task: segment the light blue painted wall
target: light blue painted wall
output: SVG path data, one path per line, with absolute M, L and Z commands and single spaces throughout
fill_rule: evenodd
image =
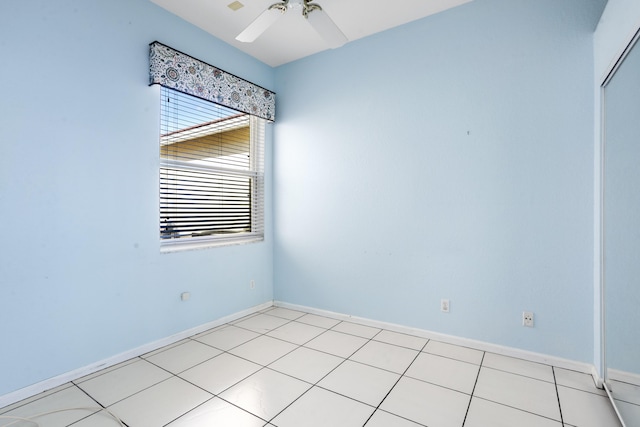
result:
M 593 361 L 593 73 L 593 32 L 604 5 L 603 1 L 535 1 L 477 0 L 467 5 L 278 68 L 276 88 L 284 103 L 280 106 L 274 146 L 275 299 L 401 324 L 587 362 Z M 521 311 L 535 311 L 536 328 L 521 327 Z M 440 298 L 451 299 L 451 314 L 439 312 Z
M 0 336 L 3 344 L 0 359 L 0 395 L 1 395 L 273 299 L 272 233 L 268 232 L 264 243 L 167 254 L 159 253 L 158 224 L 158 171 L 159 89 L 148 87 L 148 44 L 155 39 L 267 88 L 274 89 L 274 70 L 199 30 L 145 0 L 62 0 L 0 1 L 0 80 L 4 83 L 0 111 L 0 206 L 3 242 L 0 251 Z M 271 230 L 271 175 L 266 184 L 267 230 Z M 267 170 L 271 170 L 272 126 L 267 127 Z M 192 299 L 184 303 L 178 298 L 182 291 L 191 291 Z M 249 280 L 255 279 L 258 289 L 249 292 Z
M 633 0 L 608 0 L 594 35 L 594 94 L 595 99 L 594 108 L 594 226 L 594 287 L 594 316 L 595 320 L 594 337 L 594 363 L 602 375 L 602 364 L 601 307 L 602 302 L 601 297 L 600 281 L 601 271 L 600 267 L 601 249 L 599 242 L 601 231 L 601 206 L 600 202 L 601 174 L 601 149 L 600 145 L 601 127 L 600 119 L 602 106 L 601 93 L 601 85 L 615 63 L 633 36 L 640 26 L 640 2 Z

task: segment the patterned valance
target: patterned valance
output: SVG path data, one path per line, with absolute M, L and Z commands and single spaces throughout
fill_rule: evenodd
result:
M 275 93 L 258 86 L 169 47 L 158 42 L 152 42 L 150 46 L 150 85 L 157 84 L 208 100 L 247 113 L 272 121 L 275 121 Z

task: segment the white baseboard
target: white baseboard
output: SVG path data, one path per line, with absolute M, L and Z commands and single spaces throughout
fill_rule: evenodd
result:
M 252 314 L 273 306 L 273 302 L 269 301 L 264 303 L 218 319 L 144 345 L 105 359 L 92 364 L 48 379 L 4 395 L 0 396 L 0 409 L 11 404 L 62 385 L 69 382 L 125 361 L 134 358 L 197 334 L 224 324 Z
M 633 385 L 640 386 L 640 374 L 625 371 L 614 369 L 608 369 L 607 373 L 608 375 L 608 379 Z
M 380 321 L 279 301 L 269 301 L 264 303 L 173 335 L 97 362 L 26 387 L 10 393 L 0 396 L 0 408 L 62 385 L 69 382 L 125 361 L 134 358 L 189 337 L 224 324 L 266 309 L 272 306 L 286 308 L 374 327 L 435 340 L 447 343 L 550 365 L 591 375 L 597 388 L 602 388 L 602 381 L 594 365 L 590 364 L 490 343 L 433 332 L 426 330 Z M 629 381 L 629 376 L 622 376 Z M 634 377 L 635 382 L 640 380 Z
M 602 382 L 594 365 L 586 363 L 505 346 L 433 332 L 427 330 L 364 318 L 329 311 L 280 301 L 274 301 L 274 306 L 296 310 L 360 324 L 439 341 L 447 343 L 489 352 L 522 359 L 534 362 L 550 365 L 591 375 L 596 386 L 602 387 Z
M 591 365 L 591 371 L 590 373 L 593 379 L 595 384 L 598 389 L 604 389 L 604 381 L 602 377 L 600 375 L 595 365 Z

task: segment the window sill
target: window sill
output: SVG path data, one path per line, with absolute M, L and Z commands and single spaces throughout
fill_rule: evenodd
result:
M 206 249 L 210 248 L 253 243 L 265 241 L 263 236 L 250 235 L 241 237 L 231 238 L 208 239 L 196 240 L 191 239 L 187 241 L 171 241 L 169 242 L 161 241 L 160 246 L 160 253 L 167 253 Z

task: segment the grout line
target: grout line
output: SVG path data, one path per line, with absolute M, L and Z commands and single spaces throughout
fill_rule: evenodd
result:
M 509 405 L 498 401 L 483 397 L 475 396 L 475 398 L 484 401 L 493 403 L 497 405 L 512 409 L 517 411 L 529 414 L 539 418 L 543 418 L 557 423 L 561 422 L 557 419 L 553 418 L 533 412 L 532 411 L 523 409 L 519 407 Z M 568 423 L 566 426 L 569 427 Z
M 509 405 L 499 401 L 484 397 L 476 396 L 471 396 L 479 399 L 513 409 L 518 411 L 527 413 L 532 415 L 550 420 L 556 422 L 559 420 L 553 418 L 518 407 Z M 481 363 L 476 385 L 479 378 L 480 372 L 483 368 L 505 373 L 515 375 L 529 379 L 537 380 L 548 384 L 552 384 L 551 382 L 507 371 L 486 366 L 483 366 Z M 553 371 L 554 366 L 552 365 L 546 365 L 551 367 Z M 562 425 L 562 414 L 560 422 Z M 484 354 L 483 356 L 482 364 L 484 361 Z M 475 393 L 475 385 L 474 387 L 473 393 Z M 555 382 L 555 373 L 554 375 L 554 384 Z M 557 394 L 557 385 L 556 387 L 556 396 Z M 486 354 L 491 352 L 485 352 Z M 465 417 L 465 423 L 466 421 L 466 415 Z
M 325 316 L 317 315 L 316 315 L 312 313 L 306 313 L 306 314 L 294 320 L 297 321 L 297 322 L 312 326 L 320 327 L 324 329 L 329 330 L 341 322 L 341 320 L 330 318 Z M 307 316 L 322 317 L 336 322 L 337 323 L 332 323 L 332 325 L 328 327 L 326 326 L 320 326 L 316 324 L 312 323 L 308 323 L 300 319 L 304 319 Z
M 290 403 L 284 408 L 270 419 L 269 423 L 273 420 L 297 401 L 305 395 L 311 390 L 316 387 L 320 388 L 324 390 L 344 397 L 357 402 L 365 404 L 359 401 L 348 396 L 344 396 L 331 390 L 328 390 L 318 385 L 321 381 L 345 363 L 352 356 L 367 344 L 373 340 L 369 339 L 354 351 L 346 358 L 322 351 L 306 347 L 303 347 L 311 350 L 320 351 L 327 354 L 343 359 L 340 363 L 317 381 L 307 390 L 297 398 Z M 331 327 L 322 333 L 307 342 L 307 343 L 331 330 Z M 296 378 L 298 380 L 306 382 L 306 381 Z M 332 331 L 334 332 L 341 333 L 338 331 Z M 359 337 L 359 338 L 367 339 L 363 337 Z M 300 345 L 299 348 L 304 346 Z
M 484 352 L 481 353 L 483 353 L 483 357 L 479 363 L 470 362 L 465 360 L 451 356 L 443 355 L 435 353 L 431 353 L 422 351 L 421 353 L 423 353 L 426 355 L 437 357 L 444 359 L 450 360 L 466 364 L 481 367 L 481 364 L 484 357 Z
M 69 426 L 72 426 L 77 423 L 84 420 L 89 417 L 98 413 L 107 408 L 99 402 L 92 396 L 83 389 L 81 388 L 77 385 L 73 384 L 73 386 L 81 392 L 83 393 L 94 402 L 95 402 L 96 406 L 102 408 L 101 410 L 98 410 L 94 412 L 89 413 L 88 415 L 84 417 L 72 422 Z M 124 421 L 120 420 L 125 424 Z
M 140 356 L 136 356 L 131 358 L 117 364 L 104 368 L 92 373 L 79 378 L 73 379 L 67 383 L 72 384 L 78 386 L 83 383 L 87 382 L 104 375 L 118 370 L 123 368 L 131 364 L 147 360 Z
M 555 367 L 551 366 L 554 380 L 554 387 L 556 391 L 556 395 L 558 403 L 558 407 L 560 415 L 560 421 L 563 427 L 565 424 L 563 419 L 562 408 L 559 395 L 558 386 L 555 373 Z
M 220 394 L 225 392 L 225 391 L 243 381 L 258 372 L 265 368 L 265 367 L 254 362 L 250 362 L 252 363 L 260 367 L 260 368 L 243 377 L 228 387 L 218 392 L 217 393 L 206 389 L 203 387 L 179 375 L 173 375 L 176 377 L 183 381 L 184 381 L 193 386 L 209 394 L 213 397 L 219 397 Z M 239 357 L 234 355 L 228 354 L 232 356 Z M 226 352 L 221 354 L 225 354 Z M 220 356 L 220 355 L 216 356 L 216 357 Z M 187 371 L 183 371 L 183 373 Z M 208 401 L 212 399 L 208 399 Z
M 40 400 L 54 395 L 71 387 L 77 387 L 77 385 L 70 381 L 61 385 L 29 397 L 5 406 L 5 407 L 0 408 L 0 415 L 6 415 L 16 410 L 25 406 L 33 404 L 40 401 Z
M 416 360 L 420 355 L 430 340 L 427 340 L 420 350 L 418 351 L 416 355 L 410 363 L 385 395 L 378 405 L 376 406 L 374 411 L 364 423 L 363 427 L 369 422 L 371 418 L 379 409 L 382 404 L 397 385 L 401 379 L 405 376 L 407 372 Z M 399 416 L 395 414 L 391 415 Z
M 481 366 L 487 369 L 488 369 L 513 375 L 530 379 L 542 382 L 549 384 L 555 384 L 555 375 L 554 377 L 554 381 L 550 381 L 528 375 L 524 375 L 524 374 L 511 371 L 493 367 L 489 366 Z M 544 365 L 553 369 L 554 365 Z
M 170 376 L 152 384 L 145 387 L 129 395 L 123 397 L 118 400 L 113 402 L 107 406 L 100 404 L 103 408 L 107 408 L 117 404 L 125 400 L 137 395 L 169 380 L 176 375 L 171 373 L 165 369 L 158 367 L 159 368 L 170 374 Z M 85 393 L 91 397 L 89 393 L 85 391 Z M 79 385 L 76 386 L 84 391 Z M 93 396 L 92 399 L 97 401 Z M 210 395 L 214 393 L 208 392 Z
M 217 396 L 209 392 L 208 393 L 212 394 L 211 398 L 208 399 L 192 408 L 186 412 L 185 412 L 181 414 L 177 417 L 164 424 L 164 426 L 166 426 L 172 423 L 182 417 L 202 406 L 210 402 L 217 397 Z M 182 379 L 185 381 L 187 380 Z
M 478 371 L 470 397 L 469 403 L 464 417 L 462 427 L 464 427 L 465 424 L 468 416 L 471 404 L 472 403 L 475 391 L 479 378 L 481 371 L 483 366 L 482 366 L 486 352 L 483 352 L 482 357 L 480 363 L 478 367 Z
M 210 398 L 186 412 L 182 414 L 165 424 L 163 426 L 167 426 L 184 416 L 217 398 L 218 399 L 258 419 L 268 424 L 267 420 L 231 402 L 215 394 Z M 211 394 L 213 393 L 208 392 Z

